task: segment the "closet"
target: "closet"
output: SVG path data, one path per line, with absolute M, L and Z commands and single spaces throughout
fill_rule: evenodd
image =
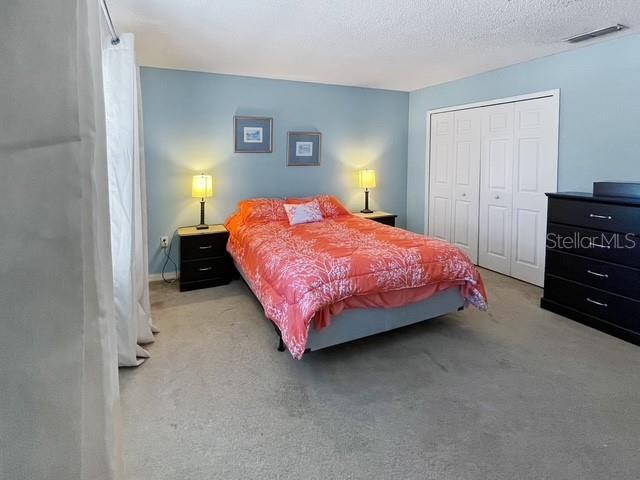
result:
M 452 243 L 464 251 L 477 265 L 541 286 L 544 278 L 544 266 L 546 219 L 546 192 L 555 192 L 557 187 L 558 125 L 558 95 L 552 93 L 515 101 L 497 101 L 492 105 L 454 108 L 430 113 L 429 144 L 428 234 Z

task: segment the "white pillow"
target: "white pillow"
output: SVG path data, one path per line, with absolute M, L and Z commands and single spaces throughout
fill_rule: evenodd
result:
M 290 225 L 293 225 L 307 223 L 322 221 L 323 219 L 322 213 L 319 204 L 316 199 L 309 202 L 297 204 L 284 204 L 285 211 L 289 220 Z

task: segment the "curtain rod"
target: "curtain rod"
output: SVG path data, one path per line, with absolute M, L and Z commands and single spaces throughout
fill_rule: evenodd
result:
M 107 5 L 105 0 L 101 0 L 102 10 L 106 20 L 108 29 L 112 39 L 111 41 L 112 45 L 116 45 L 120 43 L 120 39 L 115 28 Z

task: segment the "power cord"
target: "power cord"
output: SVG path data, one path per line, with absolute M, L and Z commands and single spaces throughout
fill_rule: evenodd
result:
M 173 233 L 168 247 L 164 249 L 165 259 L 162 269 L 161 275 L 164 282 L 170 284 L 175 283 L 178 279 L 178 274 L 177 265 L 175 261 L 171 257 L 171 252 L 173 241 L 175 237 L 178 230 L 176 229 Z M 169 261 L 174 265 L 174 276 L 173 280 L 165 278 L 165 270 L 167 265 Z

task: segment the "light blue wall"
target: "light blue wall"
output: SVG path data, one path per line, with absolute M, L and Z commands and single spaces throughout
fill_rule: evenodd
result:
M 234 211 L 238 200 L 250 197 L 265 196 L 310 195 L 320 193 L 336 194 L 351 209 L 362 209 L 363 193 L 357 187 L 355 170 L 366 167 L 377 169 L 379 186 L 371 193 L 371 206 L 399 214 L 399 224 L 404 225 L 406 206 L 408 93 L 283 81 L 150 68 L 143 68 L 141 74 L 144 117 L 149 231 L 150 273 L 161 271 L 163 257 L 159 247 L 160 235 L 170 235 L 179 226 L 199 223 L 199 202 L 190 197 L 191 177 L 203 171 L 218 180 L 214 196 L 206 204 L 208 223 L 222 223 Z M 274 117 L 274 148 L 272 154 L 233 154 L 233 118 L 234 114 Z M 322 159 L 320 167 L 286 167 L 286 139 L 287 131 L 322 131 Z
M 640 180 L 640 36 L 633 35 L 564 53 L 527 62 L 444 84 L 415 91 L 410 94 L 407 193 L 407 227 L 414 231 L 423 232 L 424 224 L 426 121 L 427 110 L 558 88 L 561 92 L 560 99 L 559 189 L 567 191 L 590 191 L 594 180 Z

